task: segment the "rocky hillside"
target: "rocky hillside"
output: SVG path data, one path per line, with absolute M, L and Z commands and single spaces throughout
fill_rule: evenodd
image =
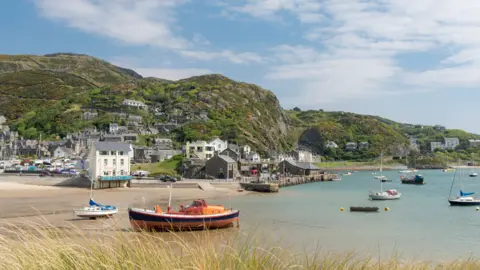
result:
M 298 144 L 303 147 L 322 155 L 331 155 L 348 159 L 355 158 L 354 155 L 360 155 L 364 158 L 372 158 L 378 156 L 381 150 L 390 151 L 393 146 L 407 146 L 409 142 L 407 138 L 401 129 L 381 121 L 375 117 L 343 112 L 305 111 L 295 111 L 293 110 L 288 112 L 293 124 L 298 131 Z M 343 153 L 347 142 L 368 142 L 371 146 L 362 153 L 354 152 Z M 327 153 L 325 146 L 329 140 L 336 143 L 340 147 L 333 153 Z
M 361 159 L 377 157 L 382 149 L 387 150 L 394 146 L 405 147 L 409 143 L 406 134 L 417 137 L 423 149 L 428 149 L 429 141 L 458 136 L 463 144 L 470 138 L 480 137 L 460 130 L 437 130 L 432 127 L 418 127 L 414 125 L 402 124 L 376 116 L 368 116 L 343 112 L 303 111 L 299 109 L 284 111 L 273 93 L 256 85 L 235 81 L 220 75 L 199 76 L 177 81 L 171 81 L 158 78 L 143 78 L 134 71 L 115 66 L 105 61 L 90 56 L 63 53 L 42 56 L 22 55 L 0 55 L 0 113 L 6 116 L 11 126 L 27 138 L 63 136 L 90 127 L 106 129 L 113 121 L 125 126 L 128 120 L 120 115 L 141 116 L 142 128 L 157 128 L 161 123 L 175 126 L 167 135 L 181 142 L 218 137 L 240 144 L 247 143 L 264 153 L 269 150 L 289 150 L 297 146 L 337 159 Z M 346 142 L 366 142 L 370 144 L 369 150 L 349 152 L 343 151 Z M 130 108 L 121 105 L 126 98 L 143 102 L 148 106 L 147 110 Z M 336 151 L 326 152 L 325 145 L 328 141 L 334 141 L 339 147 Z M 93 119 L 84 119 L 84 112 L 96 113 Z
M 209 139 L 217 136 L 239 143 L 248 143 L 254 146 L 260 151 L 266 151 L 270 149 L 285 150 L 293 147 L 293 141 L 289 134 L 289 118 L 280 106 L 277 98 L 273 93 L 255 85 L 237 82 L 220 75 L 210 75 L 194 77 L 174 82 L 162 79 L 144 78 L 130 70 L 117 67 L 106 62 L 87 55 L 59 54 L 40 56 L 20 55 L 16 56 L 0 55 L 0 113 L 6 116 L 13 127 L 18 129 L 22 136 L 36 138 L 41 133 L 45 135 L 63 135 L 91 126 L 103 129 L 111 122 L 125 124 L 125 120 L 118 117 L 119 113 L 141 116 L 145 127 L 153 127 L 159 123 L 177 123 L 179 127 L 170 133 L 181 143 L 188 140 Z M 144 102 L 150 108 L 147 110 L 130 109 L 120 105 L 124 99 L 132 99 Z M 92 120 L 83 120 L 84 111 L 95 111 L 99 116 Z

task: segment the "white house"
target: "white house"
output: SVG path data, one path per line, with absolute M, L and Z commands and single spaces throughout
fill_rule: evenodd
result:
M 89 157 L 89 167 L 88 169 L 91 179 L 96 182 L 96 187 L 105 187 L 105 183 L 113 181 L 117 184 L 121 181 L 131 180 L 130 171 L 130 158 L 129 154 L 133 152 L 130 144 L 118 142 L 104 142 L 100 141 L 94 143 L 90 150 Z M 109 183 L 107 187 L 112 187 Z
M 312 153 L 307 151 L 295 150 L 296 151 L 292 151 L 290 154 L 294 159 L 295 161 L 302 162 L 313 162 L 313 157 Z
M 331 141 L 328 141 L 325 147 L 328 148 L 338 148 L 338 146 L 335 142 Z
M 259 154 L 255 152 L 250 152 L 247 156 L 247 161 L 252 162 L 260 162 L 261 160 L 261 158 Z
M 456 147 L 460 145 L 459 139 L 457 138 L 445 138 L 445 149 L 450 149 L 454 150 Z
M 119 125 L 116 123 L 110 123 L 109 126 L 109 133 L 114 134 L 112 133 L 117 133 L 119 129 Z
M 218 138 L 215 139 L 209 142 L 210 145 L 214 145 L 213 146 L 218 153 L 222 152 L 227 149 L 228 145 L 228 142 L 226 141 L 224 141 Z
M 480 140 L 476 139 L 470 139 L 469 142 L 470 147 L 479 147 L 480 145 Z
M 207 160 L 213 157 L 215 153 L 215 146 L 205 141 L 196 141 L 194 142 L 187 142 L 185 146 L 185 150 L 186 158 L 193 158 L 195 157 L 200 159 Z
M 55 149 L 53 154 L 54 158 L 61 158 L 72 157 L 73 155 L 73 150 L 68 148 L 59 146 Z
M 441 142 L 433 142 L 429 143 L 431 144 L 431 149 L 432 153 L 435 149 L 444 149 L 444 144 Z
M 245 158 L 246 158 L 249 153 L 250 155 L 251 149 L 252 148 L 248 145 L 244 145 L 240 147 L 240 152 L 242 157 Z
M 122 105 L 132 107 L 143 109 L 146 109 L 147 107 L 143 102 L 134 100 L 126 99 L 122 102 Z

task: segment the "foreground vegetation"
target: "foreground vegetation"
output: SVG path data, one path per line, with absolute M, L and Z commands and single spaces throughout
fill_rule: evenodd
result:
M 480 262 L 474 260 L 458 261 L 448 264 L 434 266 L 427 263 L 410 263 L 394 258 L 384 261 L 377 261 L 370 258 L 361 258 L 351 253 L 339 255 L 315 253 L 297 255 L 288 249 L 282 248 L 276 244 L 258 240 L 250 235 L 239 235 L 239 237 L 227 237 L 232 235 L 231 231 L 226 230 L 223 235 L 217 233 L 199 232 L 194 235 L 202 235 L 205 237 L 194 237 L 190 241 L 186 241 L 178 235 L 166 233 L 127 232 L 123 233 L 103 232 L 95 237 L 86 235 L 75 229 L 66 229 L 46 228 L 36 224 L 27 224 L 20 226 L 9 225 L 0 229 L 0 269 L 111 269 L 207 269 L 211 270 L 238 269 L 345 269 L 445 269 L 451 270 L 460 269 L 479 269 Z M 217 241 L 212 239 L 221 238 Z

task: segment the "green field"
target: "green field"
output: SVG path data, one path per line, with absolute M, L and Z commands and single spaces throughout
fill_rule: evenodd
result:
M 173 176 L 178 175 L 177 168 L 181 165 L 183 160 L 183 156 L 176 156 L 171 159 L 156 163 L 143 163 L 135 164 L 131 166 L 131 171 L 133 172 L 139 170 L 147 171 L 150 172 L 150 176 L 161 175 L 169 175 Z

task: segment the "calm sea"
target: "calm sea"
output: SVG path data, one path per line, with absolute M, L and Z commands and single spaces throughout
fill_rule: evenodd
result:
M 235 197 L 228 201 L 216 201 L 241 210 L 241 229 L 246 232 L 254 230 L 263 236 L 269 235 L 270 240 L 279 240 L 300 250 L 308 250 L 320 248 L 335 252 L 344 252 L 353 251 L 378 256 L 388 257 L 395 253 L 402 258 L 425 260 L 447 260 L 480 255 L 478 244 L 480 237 L 480 212 L 476 212 L 476 207 L 451 207 L 447 200 L 454 172 L 445 173 L 439 170 L 421 170 L 426 182 L 424 186 L 401 185 L 398 171 L 388 171 L 383 173 L 394 182 L 382 184 L 384 189 L 393 188 L 402 193 L 402 198 L 394 201 L 370 201 L 367 196 L 370 190 L 380 190 L 380 181 L 373 179 L 372 172 L 356 172 L 349 176 L 342 176 L 342 181 L 314 183 L 282 188 L 278 194 L 257 194 Z M 464 191 L 480 191 L 480 178 L 469 178 L 466 171 L 466 176 L 456 182 L 452 193 L 458 193 L 461 183 Z M 349 206 L 378 206 L 382 210 L 378 213 L 349 213 Z M 390 212 L 384 212 L 383 207 L 390 207 Z M 344 212 L 339 211 L 341 207 L 345 208 Z

